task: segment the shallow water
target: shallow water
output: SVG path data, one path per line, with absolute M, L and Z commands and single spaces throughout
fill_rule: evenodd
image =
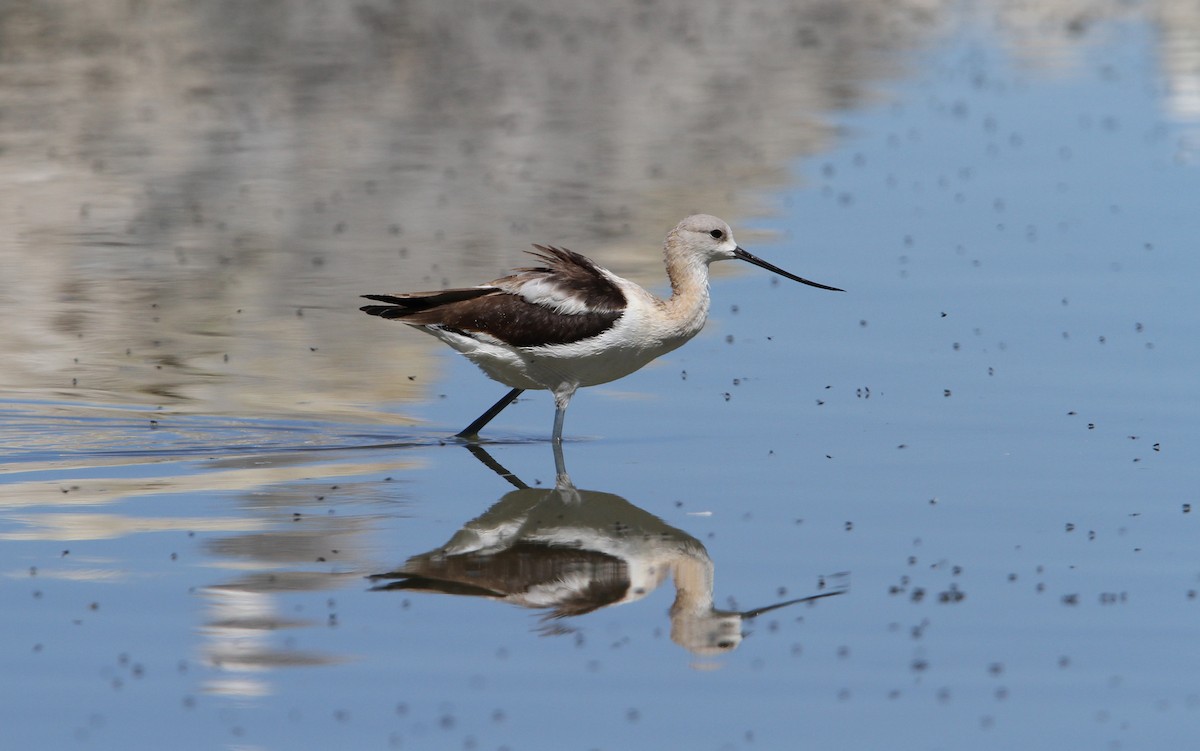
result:
M 6 748 L 513 748 L 1188 748 L 1200 731 L 1199 659 L 1193 646 L 1200 598 L 1195 375 L 1200 358 L 1192 280 L 1200 274 L 1200 109 L 1196 102 L 1199 17 L 1184 2 L 1121 6 L 913 5 L 846 12 L 812 4 L 745 11 L 630 5 L 609 14 L 563 2 L 554 12 L 491 4 L 234 9 L 216 4 L 172 8 L 57 2 L 5 15 L 0 134 L 4 341 L 0 402 L 0 632 L 0 732 Z M 718 268 L 711 319 L 704 334 L 642 373 L 579 393 L 566 420 L 565 479 L 556 483 L 549 396 L 528 393 L 490 426 L 482 455 L 450 437 L 505 391 L 427 337 L 358 314 L 356 294 L 479 282 L 517 263 L 527 242 L 561 242 L 661 291 L 658 251 L 664 231 L 693 209 L 724 215 L 745 247 L 780 266 L 848 292 L 812 291 L 751 268 Z M 480 585 L 562 573 L 593 582 L 576 615 L 561 616 L 477 596 Z M 828 596 L 749 617 L 736 614 L 816 594 Z M 506 552 L 482 558 L 465 554 L 481 538 Z

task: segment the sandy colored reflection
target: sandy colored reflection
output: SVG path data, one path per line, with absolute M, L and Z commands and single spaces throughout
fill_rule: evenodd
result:
M 660 284 L 660 238 L 679 217 L 702 209 L 739 221 L 763 210 L 755 196 L 792 181 L 791 163 L 830 144 L 824 113 L 866 102 L 902 58 L 945 23 L 937 2 L 723 6 L 685 2 L 594 4 L 565 0 L 532 6 L 514 2 L 237 4 L 46 0 L 7 11 L 0 26 L 0 91 L 6 106 L 0 129 L 5 178 L 0 181 L 0 306 L 18 312 L 0 332 L 0 383 L 64 399 L 149 404 L 211 414 L 321 414 L 372 420 L 379 405 L 430 398 L 441 366 L 428 340 L 370 327 L 354 309 L 361 289 L 423 289 L 491 277 L 515 264 L 532 241 L 572 246 L 641 281 Z

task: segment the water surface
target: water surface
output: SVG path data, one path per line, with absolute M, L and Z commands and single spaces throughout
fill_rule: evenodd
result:
M 1 138 L 5 332 L 0 418 L 0 594 L 4 599 L 0 732 L 12 748 L 599 748 L 1185 748 L 1200 731 L 1197 650 L 1196 306 L 1188 282 L 1200 273 L 1196 15 L 1183 3 L 1136 4 L 1108 10 L 1008 5 L 716 8 L 691 4 L 531 10 L 506 4 L 146 7 L 47 1 L 4 16 Z M 698 339 L 629 379 L 580 392 L 571 407 L 562 459 L 571 481 L 555 476 L 549 396 L 529 393 L 490 426 L 483 456 L 450 438 L 504 391 L 426 336 L 358 314 L 356 294 L 481 282 L 516 264 L 528 242 L 563 243 L 662 291 L 657 245 L 675 220 L 696 209 L 724 215 L 745 247 L 787 269 L 848 291 L 821 293 L 746 267 L 717 274 L 710 325 Z M 570 614 L 493 601 L 504 582 L 559 573 L 592 585 Z M 755 608 L 829 592 L 841 593 L 748 617 Z

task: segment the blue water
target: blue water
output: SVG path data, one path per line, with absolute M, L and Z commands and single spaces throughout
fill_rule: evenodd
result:
M 1164 116 L 1151 27 L 1132 22 L 1108 26 L 1109 40 L 1080 50 L 1074 69 L 1052 78 L 1019 66 L 981 29 L 969 26 L 915 58 L 910 75 L 885 87 L 878 105 L 828 115 L 841 137 L 830 151 L 798 160 L 769 217 L 733 222 L 735 231 L 770 230 L 776 239 L 742 243 L 769 261 L 847 292 L 813 291 L 748 267 L 715 282 L 710 326 L 689 345 L 628 379 L 579 393 L 567 415 L 565 462 L 577 487 L 617 495 L 701 543 L 714 564 L 714 603 L 734 611 L 817 593 L 828 580 L 849 583 L 846 594 L 766 614 L 745 624 L 742 645 L 721 657 L 696 656 L 670 641 L 671 581 L 638 601 L 558 622 L 560 634 L 542 635 L 538 613 L 473 597 L 370 591 L 366 578 L 440 545 L 513 488 L 450 437 L 504 391 L 448 352 L 427 402 L 381 406 L 425 421 L 416 425 L 360 424 L 337 416 L 272 419 L 135 410 L 63 421 L 49 411 L 93 408 L 56 399 L 8 402 L 0 508 L 0 564 L 7 617 L 0 622 L 0 731 L 6 748 L 550 748 L 1189 748 L 1200 730 L 1194 635 L 1200 588 L 1195 379 L 1200 353 L 1188 280 L 1199 277 L 1200 175 L 1185 146 L 1196 125 Z M 554 486 L 550 397 L 528 393 L 488 430 L 490 455 L 530 487 Z

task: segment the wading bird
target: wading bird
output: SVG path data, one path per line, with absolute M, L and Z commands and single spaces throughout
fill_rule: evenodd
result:
M 530 253 L 545 265 L 518 269 L 515 273 L 480 286 L 439 291 L 363 296 L 384 304 L 363 306 L 361 310 L 371 315 L 401 321 L 433 335 L 467 357 L 493 379 L 512 388 L 508 393 L 456 436 L 470 439 L 526 389 L 550 390 L 556 403 L 553 441 L 561 441 L 566 408 L 578 387 L 605 383 L 624 377 L 687 342 L 703 328 L 709 308 L 709 266 L 713 261 L 740 259 L 806 285 L 833 291 L 843 291 L 796 276 L 753 255 L 738 246 L 727 223 L 713 216 L 700 214 L 686 217 L 668 234 L 664 246 L 665 263 L 673 294 L 668 299 L 659 299 L 635 283 L 615 275 L 583 255 L 559 247 L 536 245 Z

